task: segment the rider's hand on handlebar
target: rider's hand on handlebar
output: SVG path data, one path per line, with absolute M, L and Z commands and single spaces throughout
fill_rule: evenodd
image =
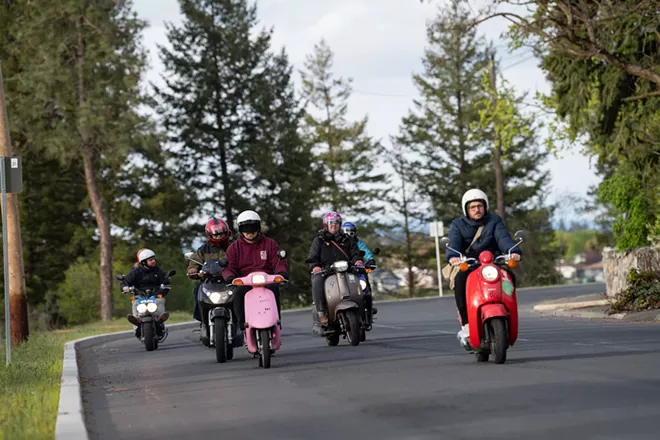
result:
M 354 265 L 357 267 L 364 267 L 364 265 L 363 261 L 359 260 L 357 261 L 356 261 Z
M 321 267 L 317 266 L 312 269 L 312 273 L 314 273 L 315 274 L 320 272 L 321 271 Z
M 521 257 L 521 255 L 516 253 L 512 253 L 510 257 L 510 259 L 517 261 L 520 261 Z
M 461 263 L 461 258 L 457 257 L 452 257 L 449 261 L 450 264 L 454 266 L 455 266 Z

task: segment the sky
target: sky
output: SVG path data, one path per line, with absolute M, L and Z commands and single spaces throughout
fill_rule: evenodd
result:
M 353 93 L 349 101 L 348 111 L 351 120 L 369 116 L 368 133 L 388 146 L 390 135 L 396 134 L 402 117 L 406 115 L 418 95 L 412 81 L 413 74 L 422 72 L 422 59 L 426 43 L 426 22 L 436 15 L 438 1 L 431 4 L 417 0 L 258 0 L 258 17 L 263 27 L 273 28 L 272 49 L 279 51 L 281 47 L 285 48 L 295 69 L 302 69 L 306 57 L 321 38 L 325 39 L 335 54 L 334 71 L 336 75 L 353 78 Z M 538 61 L 525 49 L 512 53 L 508 52 L 506 40 L 500 37 L 506 27 L 504 20 L 495 19 L 480 25 L 479 32 L 494 42 L 504 77 L 520 93 L 528 92 L 530 102 L 536 91 L 547 93 L 550 87 L 538 65 Z M 590 186 L 599 183 L 589 158 L 583 156 L 579 144 L 559 158 L 552 157 L 546 166 L 552 177 L 547 201 L 552 202 L 565 200 L 566 194 L 585 198 Z M 162 65 L 158 58 L 156 44 L 167 45 L 164 22 L 180 24 L 181 17 L 177 0 L 134 0 L 134 8 L 139 17 L 147 21 L 150 26 L 145 32 L 143 43 L 149 52 L 150 66 L 146 79 L 157 84 L 161 84 Z M 590 218 L 573 211 L 572 204 L 564 203 L 561 210 L 563 216 L 570 218 Z M 295 81 L 300 84 L 300 76 L 296 74 Z

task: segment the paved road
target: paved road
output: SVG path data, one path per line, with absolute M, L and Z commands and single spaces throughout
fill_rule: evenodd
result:
M 87 425 L 92 439 L 203 438 L 250 439 L 493 439 L 659 439 L 660 429 L 656 418 L 660 412 L 659 346 L 660 326 L 606 321 L 565 320 L 535 315 L 530 307 L 539 300 L 603 291 L 602 285 L 520 292 L 521 329 L 519 342 L 510 350 L 507 365 L 478 364 L 473 356 L 462 351 L 456 340 L 456 313 L 452 298 L 380 304 L 377 325 L 362 345 L 350 348 L 344 340 L 336 347 L 327 347 L 323 339 L 311 335 L 309 313 L 285 314 L 283 348 L 275 355 L 271 370 L 258 369 L 258 362 L 241 349 L 234 360 L 224 365 L 216 364 L 213 352 L 197 343 L 198 334 L 187 330 L 172 331 L 164 346 L 148 354 L 135 339 L 119 340 L 83 350 L 80 357 Z

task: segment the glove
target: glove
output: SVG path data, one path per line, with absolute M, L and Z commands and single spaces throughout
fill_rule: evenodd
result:
M 232 285 L 233 280 L 237 278 L 235 277 L 229 277 L 224 281 L 228 284 L 226 285 Z
M 371 259 L 372 260 L 367 261 L 367 265 L 371 266 L 375 266 L 376 264 L 375 260 Z

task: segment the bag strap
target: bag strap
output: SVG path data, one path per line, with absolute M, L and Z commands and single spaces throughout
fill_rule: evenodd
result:
M 483 231 L 484 225 L 480 225 L 471 243 L 467 249 L 465 253 L 467 254 L 471 248 L 473 244 L 477 241 Z
M 342 248 L 334 241 L 330 241 L 330 243 L 331 243 L 337 247 L 347 259 L 350 262 L 351 259 L 350 258 Z

